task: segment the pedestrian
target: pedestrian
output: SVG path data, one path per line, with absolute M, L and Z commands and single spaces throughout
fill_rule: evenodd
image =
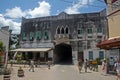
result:
M 88 62 L 88 60 L 86 58 L 84 64 L 85 72 L 87 72 Z
M 78 62 L 78 68 L 80 74 L 82 69 L 83 63 L 82 59 L 79 59 Z
M 34 61 L 32 59 L 30 62 L 30 67 L 29 71 L 31 71 L 31 69 L 34 73 Z
M 116 71 L 118 75 L 120 72 L 120 61 L 119 60 L 115 62 L 114 67 L 114 71 Z
M 48 69 L 50 69 L 51 61 L 48 60 L 47 65 L 48 65 Z
M 38 61 L 39 68 L 41 64 L 40 58 Z
M 120 80 L 120 60 L 117 60 L 117 62 L 115 62 L 114 67 L 114 71 L 116 71 L 117 75 L 117 80 Z
M 104 59 L 102 63 L 102 67 L 103 75 L 105 75 L 106 77 L 107 73 L 107 61 Z

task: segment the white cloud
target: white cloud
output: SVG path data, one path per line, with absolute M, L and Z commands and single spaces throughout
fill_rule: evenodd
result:
M 20 17 L 25 16 L 25 12 L 22 11 L 20 7 L 15 7 L 11 9 L 6 9 L 6 12 L 5 16 L 12 18 L 22 18 Z
M 6 9 L 6 13 L 4 15 L 0 14 L 0 27 L 7 26 L 11 27 L 9 28 L 13 30 L 12 34 L 13 33 L 18 34 L 20 33 L 20 30 L 21 22 L 16 22 L 14 21 L 18 19 L 19 21 L 22 17 L 23 16 L 29 18 L 39 17 L 44 16 L 49 16 L 50 14 L 51 5 L 47 2 L 45 1 L 41 1 L 43 2 L 38 2 L 39 6 L 35 7 L 34 9 L 30 9 L 23 11 L 22 11 L 20 7 L 15 7 L 11 9 Z
M 6 26 L 10 26 L 8 27 L 14 31 L 11 33 L 19 34 L 20 32 L 20 27 L 21 23 L 15 22 L 10 19 L 5 19 L 4 17 L 0 17 L 0 27 Z
M 40 5 L 32 10 L 30 9 L 28 12 L 28 14 L 32 17 L 36 17 L 47 16 L 51 15 L 50 14 L 51 5 L 47 2 L 43 1 L 42 2 L 38 2 L 39 4 Z
M 79 10 L 79 9 L 87 6 L 87 4 L 90 4 L 96 0 L 79 0 L 79 2 L 74 4 L 73 5 L 66 8 L 65 11 L 66 13 L 71 14 L 75 14 L 80 13 Z

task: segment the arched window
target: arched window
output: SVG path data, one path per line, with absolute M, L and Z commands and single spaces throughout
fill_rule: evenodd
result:
M 68 27 L 66 27 L 65 32 L 67 35 L 69 32 Z
M 57 29 L 57 34 L 60 34 L 60 28 Z
M 61 34 L 64 34 L 64 28 L 61 29 Z

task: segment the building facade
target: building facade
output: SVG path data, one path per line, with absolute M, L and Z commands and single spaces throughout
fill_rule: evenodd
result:
M 64 12 L 63 12 L 56 16 L 49 16 L 45 17 L 35 18 L 30 19 L 22 18 L 21 32 L 20 37 L 20 47 L 23 49 L 47 48 L 51 48 L 53 50 L 49 51 L 34 51 L 36 50 L 30 51 L 28 52 L 23 50 L 24 55 L 28 55 L 28 57 L 32 59 L 32 58 L 36 59 L 45 60 L 52 59 L 54 63 L 69 62 L 73 63 L 72 62 L 76 63 L 79 58 L 84 59 L 95 60 L 93 59 L 99 58 L 103 59 L 105 55 L 104 52 L 104 50 L 97 48 L 96 45 L 97 43 L 106 39 L 108 35 L 107 32 L 108 30 L 107 25 L 106 10 L 101 10 L 103 11 L 93 13 L 75 14 L 67 14 Z
M 103 41 L 97 45 L 99 48 L 105 49 L 107 54 L 110 54 L 108 55 L 109 61 L 109 65 L 113 67 L 115 62 L 120 59 L 120 30 L 119 32 L 120 28 L 120 22 L 119 24 L 120 18 L 120 0 L 105 0 L 106 4 L 108 8 L 108 28 L 109 30 L 108 31 L 109 35 L 107 40 Z M 111 71 L 113 70 L 111 69 L 110 69 Z
M 1 55 L 0 56 L 4 57 L 1 59 L 3 59 L 2 62 L 5 62 L 3 61 L 7 62 L 7 57 L 8 59 L 7 55 L 8 57 L 9 44 L 9 27 L 7 26 L 3 27 L 1 27 L 0 32 L 0 41 L 4 42 L 3 43 L 3 47 L 4 45 L 5 49 L 6 52 L 5 53 L 7 54 Z

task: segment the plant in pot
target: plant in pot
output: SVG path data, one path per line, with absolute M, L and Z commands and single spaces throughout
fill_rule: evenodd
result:
M 19 77 L 23 77 L 24 75 L 24 69 L 23 71 L 22 67 L 19 67 L 18 71 L 18 75 Z

